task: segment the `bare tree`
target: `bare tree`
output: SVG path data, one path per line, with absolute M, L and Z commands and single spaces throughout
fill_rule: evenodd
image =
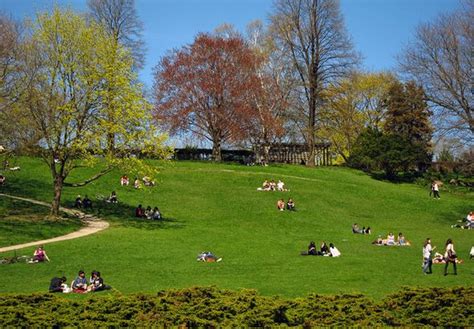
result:
M 274 33 L 274 39 L 278 48 L 282 50 L 282 56 L 288 56 L 291 62 L 299 81 L 299 86 L 296 90 L 295 100 L 302 101 L 298 111 L 305 120 L 302 125 L 303 133 L 309 152 L 308 166 L 315 166 L 315 137 L 317 126 L 317 112 L 322 103 L 321 93 L 327 84 L 347 74 L 357 62 L 358 58 L 353 49 L 352 43 L 345 29 L 338 0 L 276 0 L 274 13 L 271 17 L 271 28 Z
M 415 32 L 415 39 L 408 45 L 399 59 L 401 71 L 406 74 L 408 79 L 413 79 L 419 84 L 423 85 L 429 101 L 434 108 L 435 127 L 439 136 L 459 136 L 467 142 L 474 140 L 473 96 L 474 88 L 472 75 L 474 71 L 473 61 L 474 51 L 474 1 L 470 0 L 465 2 L 462 9 L 453 13 L 440 15 L 434 21 L 420 25 Z
M 88 0 L 88 5 L 93 18 L 99 23 L 104 24 L 108 32 L 112 35 L 114 39 L 131 52 L 135 62 L 134 67 L 138 69 L 142 68 L 144 64 L 145 51 L 144 42 L 142 38 L 143 24 L 139 19 L 135 7 L 135 0 Z

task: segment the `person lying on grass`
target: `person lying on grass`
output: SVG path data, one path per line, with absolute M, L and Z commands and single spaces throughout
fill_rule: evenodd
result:
M 222 258 L 218 258 L 213 254 L 211 252 L 207 251 L 208 252 L 203 252 L 198 255 L 197 257 L 197 261 L 208 262 L 219 262 L 223 259 Z
M 71 287 L 74 293 L 86 293 L 88 287 L 87 280 L 85 277 L 85 272 L 82 270 L 81 269 L 78 273 L 78 275 L 74 281 L 72 282 Z
M 460 224 L 455 224 L 451 226 L 453 228 L 458 227 L 464 229 L 474 229 L 474 212 L 472 211 L 470 212 L 469 212 L 465 219 L 466 221 L 464 225 Z M 458 222 L 462 222 L 461 220 Z
M 32 260 L 29 262 L 32 263 L 44 262 L 45 260 L 49 262 L 50 260 L 46 253 L 46 252 L 43 247 L 44 246 L 38 246 L 38 247 L 34 252 Z
M 371 228 L 369 227 L 365 228 L 365 225 L 361 230 L 356 222 L 352 226 L 352 232 L 355 234 L 371 234 Z
M 446 264 L 446 260 L 443 254 L 437 252 L 434 254 L 433 261 L 432 259 L 433 264 Z M 456 264 L 461 264 L 465 262 L 462 259 L 458 258 L 455 259 Z

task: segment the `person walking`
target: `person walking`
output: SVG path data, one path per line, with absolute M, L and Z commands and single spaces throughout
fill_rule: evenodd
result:
M 455 275 L 457 275 L 457 271 L 456 260 L 457 256 L 455 251 L 454 249 L 454 245 L 452 239 L 448 239 L 446 243 L 446 249 L 444 257 L 445 259 L 445 264 L 444 273 L 445 277 L 448 273 L 447 274 L 448 269 L 448 265 L 451 263 L 453 264 L 454 274 Z
M 433 193 L 433 197 L 436 199 L 440 199 L 439 188 L 438 182 L 434 181 L 432 187 Z
M 423 250 L 423 261 L 424 259 L 423 266 L 423 273 L 426 274 L 432 274 L 432 251 L 437 248 L 436 247 L 432 247 L 430 238 L 427 238 L 424 243 Z

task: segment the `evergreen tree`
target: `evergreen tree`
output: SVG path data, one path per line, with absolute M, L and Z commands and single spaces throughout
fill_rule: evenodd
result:
M 422 171 L 426 169 L 432 158 L 431 148 L 432 128 L 429 120 L 431 113 L 425 100 L 425 95 L 422 87 L 417 85 L 413 82 L 409 82 L 405 84 L 399 82 L 395 82 L 388 92 L 386 103 L 386 119 L 384 127 L 385 135 L 392 135 L 394 140 L 388 143 L 390 145 L 397 145 L 397 149 L 404 145 L 402 151 L 391 155 L 395 158 L 390 161 L 398 163 L 396 170 L 402 170 L 406 172 L 413 169 L 417 169 Z

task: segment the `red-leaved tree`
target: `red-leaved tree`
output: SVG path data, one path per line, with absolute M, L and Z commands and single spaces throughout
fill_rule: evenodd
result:
M 155 83 L 154 87 L 155 107 L 156 118 L 169 129 L 172 135 L 182 132 L 191 132 L 198 137 L 209 140 L 213 145 L 212 157 L 216 162 L 221 160 L 221 146 L 225 143 L 230 143 L 243 140 L 248 136 L 248 123 L 256 115 L 253 97 L 261 82 L 256 73 L 260 62 L 259 58 L 245 43 L 242 38 L 235 36 L 226 38 L 207 34 L 199 34 L 193 44 L 181 48 L 164 57 L 155 68 Z

